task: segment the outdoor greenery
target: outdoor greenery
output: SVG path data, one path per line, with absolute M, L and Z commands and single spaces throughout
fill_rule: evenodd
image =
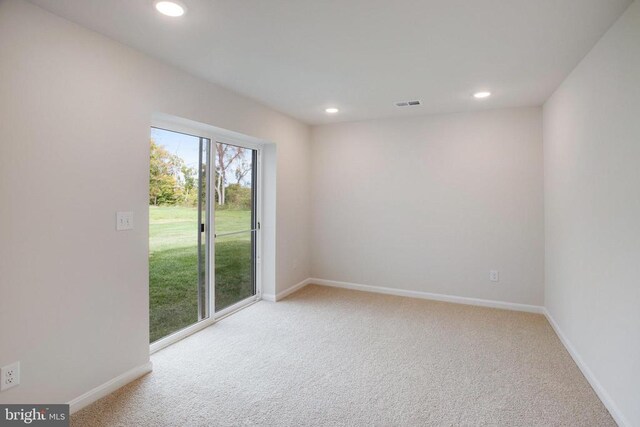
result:
M 187 166 L 182 158 L 177 155 L 171 153 L 164 147 L 155 143 L 153 138 L 150 142 L 150 181 L 149 204 L 153 206 L 185 206 L 196 207 L 198 200 L 198 172 L 197 168 Z M 242 184 L 250 177 L 251 165 L 244 157 L 245 149 L 224 144 L 216 144 L 215 188 L 213 193 L 218 209 L 250 209 L 251 203 L 251 187 Z M 230 178 L 234 179 L 236 183 L 229 183 Z M 202 170 L 203 178 L 206 172 Z
M 150 193 L 149 191 L 150 204 L 155 206 L 164 205 L 173 205 L 196 206 L 198 198 L 197 193 L 197 184 L 198 174 L 196 169 L 187 166 L 182 158 L 176 155 L 172 154 L 162 146 L 157 144 L 152 140 L 150 140 Z
M 154 341 L 198 321 L 198 251 L 197 242 L 199 230 L 198 215 L 198 169 L 187 165 L 184 159 L 151 140 L 150 145 L 150 190 L 149 194 L 150 214 L 149 280 L 150 284 L 150 342 Z M 216 161 L 214 180 L 215 186 L 212 190 L 215 206 L 215 233 L 220 234 L 251 229 L 251 210 L 252 198 L 250 182 L 251 162 L 245 149 L 224 144 L 214 144 Z M 251 232 L 219 237 L 215 240 L 215 299 L 216 310 L 220 310 L 253 294 L 251 244 Z M 203 187 L 202 191 L 203 201 L 207 190 Z M 206 170 L 200 171 L 204 181 Z
M 198 312 L 197 226 L 197 209 L 177 206 L 150 207 L 150 343 L 198 321 Z M 223 308 L 251 295 L 252 287 L 250 275 L 251 249 L 250 233 L 223 237 L 215 243 L 216 287 L 215 301 L 217 309 Z M 224 210 L 216 212 L 217 234 L 245 229 L 250 222 L 251 212 L 247 210 Z

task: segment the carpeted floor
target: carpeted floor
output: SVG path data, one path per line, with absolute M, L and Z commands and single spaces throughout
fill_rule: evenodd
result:
M 382 295 L 315 286 L 308 286 L 280 303 L 259 302 L 178 343 L 153 355 L 154 371 L 150 374 L 72 416 L 72 426 L 233 426 L 237 425 L 290 426 L 327 425 L 378 426 L 615 426 L 614 422 L 562 345 L 543 316 L 539 315 Z

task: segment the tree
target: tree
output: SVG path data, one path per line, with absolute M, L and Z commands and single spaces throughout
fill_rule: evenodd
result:
M 234 172 L 237 184 L 241 186 L 245 177 L 252 169 L 251 163 L 247 161 L 243 156 L 240 161 L 236 162 L 236 166 Z
M 247 210 L 251 210 L 252 196 L 252 192 L 250 187 L 244 187 L 237 183 L 233 184 L 229 184 L 226 188 L 226 199 L 225 201 L 228 207 L 232 209 Z
M 232 163 L 243 156 L 244 152 L 244 148 L 231 145 L 228 144 L 216 143 L 216 154 L 217 158 L 216 167 L 216 185 L 215 189 L 218 202 L 218 205 L 224 205 L 226 200 L 227 172 L 228 169 Z
M 196 206 L 198 201 L 197 186 L 197 171 L 193 168 L 187 166 L 183 164 L 181 168 L 184 195 L 183 200 L 184 205 L 189 206 Z
M 172 205 L 182 199 L 184 184 L 180 182 L 181 178 L 182 168 L 184 164 L 183 160 L 179 157 L 170 153 L 163 147 L 150 140 L 150 189 L 149 193 L 150 199 L 150 203 L 157 206 L 164 204 Z

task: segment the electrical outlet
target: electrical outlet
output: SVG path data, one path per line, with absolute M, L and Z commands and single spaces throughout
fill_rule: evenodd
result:
M 16 362 L 9 365 L 0 368 L 0 392 L 16 386 L 20 384 L 20 362 Z
M 499 271 L 495 270 L 491 270 L 489 276 L 490 281 L 495 282 L 499 282 Z

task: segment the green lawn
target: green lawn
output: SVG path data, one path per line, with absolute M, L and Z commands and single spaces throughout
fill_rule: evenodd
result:
M 197 286 L 198 282 L 197 253 L 197 212 L 196 208 L 150 206 L 150 338 L 151 342 L 194 323 L 198 320 Z M 238 235 L 219 237 L 215 245 L 215 301 L 217 310 L 228 306 L 253 294 L 253 287 L 251 279 L 251 237 L 249 232 Z M 217 210 L 215 214 L 216 234 L 250 229 L 251 211 Z

